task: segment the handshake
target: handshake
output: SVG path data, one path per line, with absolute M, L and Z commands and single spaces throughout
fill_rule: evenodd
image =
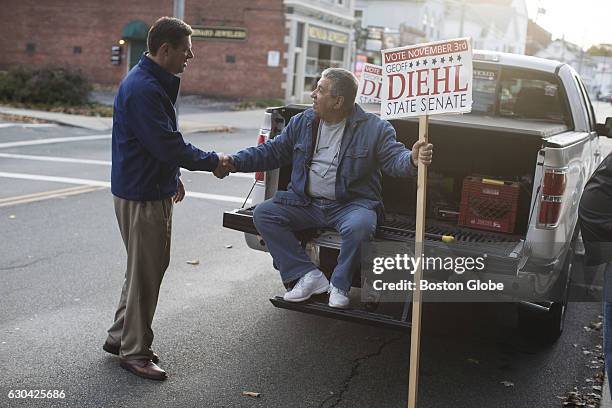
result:
M 232 155 L 227 155 L 223 153 L 218 153 L 219 161 L 217 166 L 213 172 L 214 175 L 220 179 L 222 179 L 227 176 L 231 172 L 236 172 L 236 169 L 233 163 Z

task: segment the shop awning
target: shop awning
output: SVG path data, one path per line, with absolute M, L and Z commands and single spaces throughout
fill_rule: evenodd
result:
M 122 30 L 121 37 L 122 39 L 141 40 L 146 40 L 147 38 L 149 28 L 148 28 L 147 24 L 141 21 L 137 20 L 131 20 Z

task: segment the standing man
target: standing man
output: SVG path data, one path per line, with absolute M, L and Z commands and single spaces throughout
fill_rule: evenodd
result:
M 329 306 L 337 308 L 348 308 L 353 271 L 359 266 L 361 244 L 371 239 L 376 229 L 377 219 L 382 219 L 382 171 L 394 177 L 414 176 L 417 172 L 417 160 L 428 166 L 432 161 L 433 145 L 416 142 L 411 151 L 395 139 L 395 131 L 390 123 L 373 114 L 365 112 L 354 102 L 358 88 L 357 80 L 351 72 L 340 68 L 327 68 L 312 95 L 313 107 L 293 117 L 279 136 L 263 144 L 239 152 L 231 157 L 225 164 L 240 172 L 266 171 L 292 164 L 291 182 L 286 191 L 278 191 L 273 198 L 257 205 L 254 214 L 254 222 L 258 231 L 264 239 L 285 284 L 290 289 L 284 296 L 285 301 L 296 302 L 307 300 L 314 294 L 330 293 Z M 331 277 L 331 283 L 310 259 L 294 235 L 294 231 L 331 226 L 340 233 L 342 241 L 337 265 Z
M 157 303 L 161 282 L 170 259 L 171 225 L 173 204 L 183 200 L 185 191 L 180 175 L 179 166 L 191 170 L 214 171 L 216 176 L 223 177 L 228 174 L 219 164 L 224 156 L 211 152 L 204 152 L 185 142 L 178 128 L 175 106 L 180 84 L 179 74 L 183 72 L 189 60 L 194 57 L 191 47 L 191 27 L 179 19 L 162 16 L 149 30 L 147 41 L 148 51 L 122 81 L 114 105 L 112 141 L 112 164 L 111 185 L 116 216 L 127 253 L 127 268 L 118 308 L 103 349 L 112 354 L 119 355 L 121 367 L 144 378 L 162 380 L 167 378 L 166 372 L 156 365 L 160 359 L 151 349 L 153 334 L 151 326 Z

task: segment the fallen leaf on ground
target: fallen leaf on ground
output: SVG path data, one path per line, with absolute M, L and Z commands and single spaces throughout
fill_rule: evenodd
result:
M 469 358 L 468 357 L 467 362 L 474 364 L 478 364 L 480 363 L 479 360 L 473 359 L 474 358 Z
M 594 330 L 601 330 L 602 324 L 602 322 L 593 322 L 590 324 L 590 328 Z
M 191 261 L 186 261 L 187 264 L 194 265 L 199 265 L 200 261 L 199 263 L 199 260 L 189 260 Z
M 9 214 L 9 219 L 14 219 L 17 217 L 15 215 L 11 214 L 10 216 Z
M 506 387 L 514 387 L 514 383 L 513 383 L 509 381 L 501 381 L 501 385 L 502 384 Z
M 229 244 L 224 247 L 228 249 L 229 249 L 233 247 L 233 246 Z
M 260 397 L 261 394 L 256 392 L 247 391 L 243 391 L 242 394 L 243 396 L 247 396 L 256 398 Z

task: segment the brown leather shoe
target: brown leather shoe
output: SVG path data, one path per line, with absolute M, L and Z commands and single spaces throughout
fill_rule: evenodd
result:
M 120 352 L 120 346 L 111 344 L 107 341 L 102 345 L 103 350 L 111 354 L 116 355 L 118 356 Z M 158 364 L 160 360 L 159 361 L 159 357 L 156 353 L 152 352 L 152 356 L 151 361 L 156 364 Z
M 122 359 L 120 362 L 120 366 L 128 371 L 132 372 L 134 374 L 147 379 L 162 381 L 168 379 L 167 373 L 150 360 L 138 359 L 130 360 Z

